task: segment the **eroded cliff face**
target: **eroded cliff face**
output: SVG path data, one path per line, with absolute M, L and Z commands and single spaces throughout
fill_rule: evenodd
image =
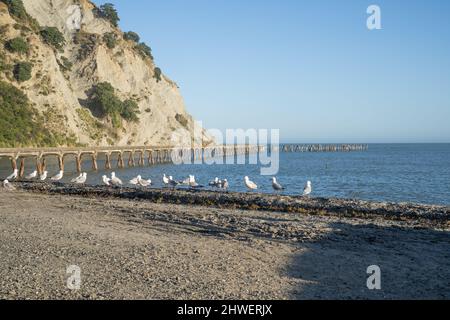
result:
M 6 73 L 0 73 L 0 80 L 13 84 L 25 92 L 32 104 L 45 119 L 45 127 L 72 138 L 68 140 L 85 145 L 174 145 L 173 136 L 182 137 L 188 142 L 195 127 L 193 118 L 187 113 L 177 85 L 163 74 L 159 75 L 152 57 L 144 56 L 136 49 L 136 42 L 124 39 L 122 31 L 115 27 L 106 19 L 98 17 L 95 6 L 88 0 L 22 0 L 27 13 L 36 20 L 40 27 L 55 27 L 64 35 L 65 45 L 59 50 L 46 43 L 38 31 L 32 29 L 9 12 L 6 4 L 0 1 L 0 23 L 2 42 L 18 37 L 24 38 L 30 46 L 28 54 L 18 54 L 2 49 L 6 62 L 13 63 L 18 59 L 29 61 L 33 65 L 31 79 L 19 83 Z M 106 81 L 114 87 L 116 95 L 122 100 L 130 99 L 136 102 L 139 108 L 139 122 L 121 120 L 121 126 L 114 126 L 110 118 L 97 115 L 89 106 L 90 93 L 95 85 Z M 203 130 L 197 128 L 194 137 L 196 145 L 207 145 L 213 143 Z M 105 39 L 105 33 L 115 38 L 114 46 L 108 45 Z

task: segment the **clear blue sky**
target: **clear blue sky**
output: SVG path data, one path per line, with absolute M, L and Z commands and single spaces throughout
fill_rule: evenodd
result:
M 315 142 L 450 142 L 450 1 L 402 0 L 377 1 L 293 0 L 164 0 L 140 1 L 118 0 L 96 1 L 97 5 L 108 1 L 115 4 L 121 18 L 120 26 L 125 31 L 134 30 L 152 47 L 156 62 L 167 75 L 179 84 L 189 112 L 208 128 L 280 128 L 282 141 Z M 380 5 L 382 14 L 382 30 L 369 31 L 366 26 L 367 7 L 372 4 Z

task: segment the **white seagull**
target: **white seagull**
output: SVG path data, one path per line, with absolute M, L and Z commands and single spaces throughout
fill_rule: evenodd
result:
M 209 186 L 218 188 L 219 187 L 221 186 L 221 182 L 217 176 L 214 180 L 209 182 Z
M 72 183 L 76 183 L 76 181 L 77 181 L 83 177 L 83 173 L 82 173 L 77 177 L 72 179 L 71 182 Z
M 123 184 L 121 180 L 122 179 L 117 178 L 115 172 L 112 172 L 111 175 L 111 181 L 109 181 L 113 184 L 111 185 L 117 186 L 121 186 Z
M 258 187 L 254 182 L 250 181 L 248 176 L 245 176 L 244 180 L 245 182 L 246 187 L 250 190 L 254 190 L 258 189 Z
M 5 179 L 8 180 L 13 180 L 17 179 L 18 175 L 18 169 L 14 169 L 13 173 Z
M 48 171 L 44 171 L 40 176 L 40 180 L 43 181 L 45 181 L 46 180 L 48 175 Z
M 16 190 L 14 186 L 9 183 L 8 179 L 7 179 L 5 180 L 4 180 L 2 184 L 3 188 L 7 189 L 8 191 L 12 191 Z
M 179 182 L 175 181 L 172 176 L 169 176 L 169 185 L 174 188 L 179 185 Z
M 225 190 L 225 191 L 229 188 L 229 184 L 227 180 L 228 179 L 224 179 L 221 184 L 221 189 Z
M 307 181 L 306 186 L 304 188 L 303 192 L 303 196 L 307 196 L 311 194 L 312 192 L 312 186 L 311 181 Z
M 169 184 L 170 180 L 166 175 L 165 173 L 163 176 L 163 184 L 166 186 Z
M 87 173 L 83 173 L 81 177 L 74 182 L 77 184 L 84 184 L 86 182 L 87 178 Z
M 139 176 L 139 180 L 138 181 L 139 185 L 143 187 L 147 187 L 151 185 L 152 183 L 152 181 L 150 179 L 146 180 L 141 178 L 141 176 Z
M 110 186 L 111 185 L 110 182 L 112 180 L 105 175 L 103 175 L 102 178 L 103 183 L 107 186 Z
M 35 171 L 25 177 L 28 181 L 29 180 L 33 179 L 37 177 L 38 173 L 39 172 Z
M 272 186 L 275 191 L 280 191 L 285 189 L 277 182 L 277 181 L 276 177 L 273 177 L 272 180 Z
M 63 178 L 64 174 L 64 171 L 60 170 L 58 174 L 52 177 L 51 178 L 52 181 L 59 181 Z
M 138 176 L 134 178 L 129 181 L 129 184 L 134 185 L 140 184 L 139 183 L 140 179 L 141 181 L 141 177 L 139 174 Z

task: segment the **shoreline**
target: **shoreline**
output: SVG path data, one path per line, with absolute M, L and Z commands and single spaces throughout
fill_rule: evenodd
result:
M 0 299 L 9 299 L 226 299 L 450 299 L 450 271 L 447 267 L 450 256 L 450 228 L 447 215 L 440 206 L 407 206 L 410 214 L 396 215 L 397 206 L 380 209 L 372 204 L 366 204 L 366 213 L 319 213 L 323 199 L 299 199 L 283 196 L 279 204 L 271 197 L 259 194 L 224 194 L 216 192 L 151 189 L 143 193 L 126 187 L 121 190 L 98 187 L 60 186 L 44 183 L 16 184 L 17 191 L 0 191 L 0 253 Z M 367 290 L 367 266 L 379 265 L 382 271 L 382 290 Z M 82 283 L 79 291 L 66 288 L 67 268 L 72 265 L 80 266 Z M 298 211 L 317 205 L 314 212 L 294 213 L 289 208 L 296 202 Z M 262 206 L 271 201 L 270 210 L 261 210 Z M 272 211 L 276 208 L 285 208 L 281 211 Z
M 320 198 L 249 192 L 245 193 L 239 192 L 224 192 L 211 190 L 180 188 L 175 189 L 167 188 L 157 188 L 115 187 L 79 185 L 41 182 L 18 182 L 14 184 L 21 190 L 32 192 L 73 196 L 83 196 L 94 197 L 128 199 L 158 203 L 193 205 L 212 207 L 222 209 L 234 209 L 290 213 L 294 214 L 323 215 L 352 218 L 380 218 L 397 221 L 413 221 L 436 227 L 450 227 L 450 206 L 407 203 L 382 202 L 352 199 Z

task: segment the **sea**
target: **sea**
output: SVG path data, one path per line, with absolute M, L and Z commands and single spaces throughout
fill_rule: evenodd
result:
M 368 151 L 352 152 L 319 152 L 289 153 L 279 152 L 279 170 L 274 175 L 286 189 L 279 194 L 292 195 L 300 195 L 307 180 L 311 181 L 313 188 L 312 197 L 326 197 L 394 202 L 401 202 L 443 205 L 450 206 L 450 144 L 369 144 Z M 271 183 L 272 176 L 261 175 L 261 167 L 268 167 L 261 164 L 249 164 L 249 159 L 243 159 L 247 164 L 163 164 L 151 166 L 105 170 L 103 161 L 99 160 L 99 172 L 92 171 L 92 164 L 87 157 L 83 164 L 83 170 L 88 173 L 88 184 L 96 185 L 101 183 L 101 176 L 115 171 L 117 176 L 126 182 L 139 174 L 146 179 L 152 179 L 154 188 L 162 188 L 162 174 L 171 175 L 177 180 L 182 180 L 191 175 L 195 175 L 197 182 L 208 188 L 208 183 L 216 177 L 228 180 L 231 192 L 247 192 L 244 182 L 245 175 L 258 185 L 258 193 L 274 193 Z M 7 159 L 0 159 L 0 180 L 11 174 L 11 166 Z M 69 182 L 76 174 L 74 161 L 67 161 L 65 177 L 62 182 Z M 59 171 L 55 160 L 49 159 L 46 166 L 50 177 Z M 26 174 L 34 170 L 35 161 L 31 159 L 26 161 Z M 125 156 L 125 166 L 127 161 Z

